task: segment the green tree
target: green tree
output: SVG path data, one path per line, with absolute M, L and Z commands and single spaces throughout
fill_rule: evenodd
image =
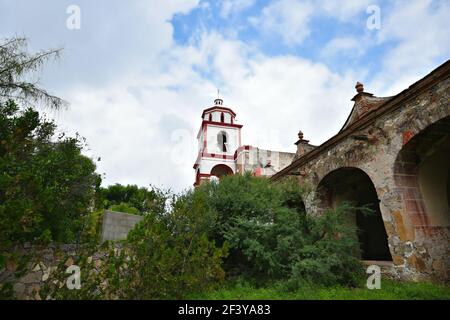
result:
M 44 241 L 52 240 L 66 242 L 72 242 L 76 240 L 82 228 L 83 218 L 93 205 L 93 199 L 95 191 L 99 186 L 101 179 L 95 172 L 96 167 L 92 160 L 81 154 L 85 141 L 80 137 L 71 138 L 61 134 L 55 138 L 56 125 L 52 122 L 40 117 L 39 113 L 31 108 L 21 111 L 15 103 L 11 100 L 5 103 L 0 103 L 0 243 L 19 241 L 31 241 L 39 238 Z
M 51 281 L 47 281 L 43 292 L 57 299 L 175 299 L 186 298 L 188 294 L 207 291 L 221 282 L 224 278 L 224 272 L 222 268 L 222 262 L 227 253 L 226 245 L 218 246 L 208 236 L 211 227 L 209 222 L 214 220 L 206 206 L 206 199 L 203 194 L 188 192 L 190 193 L 172 198 L 163 211 L 149 211 L 129 234 L 127 239 L 119 244 L 106 242 L 100 249 L 96 247 L 93 251 L 83 254 L 79 261 L 74 262 L 84 270 L 82 289 L 78 290 L 68 290 L 65 286 L 61 287 L 57 284 L 64 283 L 67 276 L 64 272 L 64 267 L 60 272 L 53 275 Z M 104 258 L 101 264 L 96 267 L 86 258 L 99 250 Z
M 124 297 L 134 299 L 177 299 L 184 298 L 187 294 L 206 290 L 219 283 L 224 279 L 225 274 L 221 266 L 222 260 L 227 255 L 227 245 L 216 246 L 215 242 L 208 237 L 211 218 L 210 213 L 206 208 L 206 200 L 202 195 L 196 194 L 179 197 L 171 208 L 164 214 L 153 212 L 146 214 L 144 218 L 128 236 L 126 247 L 132 258 L 129 263 L 129 268 L 137 272 L 116 280 L 125 281 L 120 286 L 124 291 Z
M 10 99 L 21 102 L 25 105 L 34 105 L 41 102 L 54 109 L 59 109 L 67 104 L 64 100 L 48 93 L 47 91 L 39 87 L 36 80 L 31 80 L 34 73 L 40 69 L 48 60 L 57 58 L 62 50 L 56 49 L 43 51 L 33 54 L 28 52 L 26 39 L 15 37 L 16 38 L 6 39 L 0 42 L 0 101 L 5 102 Z
M 211 212 L 210 217 L 217 217 L 211 221 L 211 236 L 219 244 L 226 241 L 229 245 L 230 254 L 225 263 L 225 269 L 228 275 L 243 275 L 250 278 L 265 280 L 270 279 L 287 281 L 294 287 L 309 282 L 319 283 L 329 285 L 335 284 L 356 285 L 362 268 L 356 254 L 359 249 L 355 226 L 350 225 L 346 217 L 354 208 L 346 204 L 335 210 L 328 210 L 317 216 L 307 215 L 301 203 L 302 191 L 295 180 L 282 183 L 271 183 L 268 179 L 253 177 L 249 175 L 224 176 L 218 184 L 214 182 L 201 185 L 194 193 L 202 193 L 207 200 L 205 206 Z
M 109 207 L 110 210 L 118 212 L 127 213 L 131 214 L 138 215 L 141 213 L 137 208 L 131 206 L 126 203 L 121 203 L 117 205 L 113 205 Z
M 139 187 L 136 185 L 126 185 L 116 184 L 101 189 L 100 194 L 101 194 L 100 199 L 101 203 L 98 205 L 102 208 L 126 212 L 128 213 L 141 214 L 147 213 L 151 211 L 156 211 L 160 212 L 165 210 L 164 205 L 169 193 L 156 188 Z

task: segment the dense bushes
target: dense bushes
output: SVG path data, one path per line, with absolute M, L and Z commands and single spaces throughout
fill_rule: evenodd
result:
M 203 194 L 207 202 L 206 206 L 210 212 L 209 217 L 215 217 L 211 235 L 218 243 L 228 242 L 230 254 L 225 263 L 225 269 L 228 275 L 242 275 L 250 278 L 286 280 L 289 286 L 296 287 L 308 281 L 328 285 L 336 284 L 355 285 L 362 269 L 356 254 L 359 249 L 356 230 L 348 221 L 346 217 L 353 208 L 346 204 L 335 210 L 328 210 L 318 216 L 306 215 L 300 200 L 303 192 L 295 181 L 286 181 L 280 184 L 274 184 L 266 179 L 247 175 L 222 178 L 221 183 L 211 183 L 203 185 L 195 191 L 195 195 Z
M 127 269 L 122 268 L 125 261 L 115 257 L 109 260 L 109 296 L 136 299 L 182 298 L 193 293 L 203 291 L 220 282 L 225 277 L 242 277 L 257 283 L 278 282 L 286 289 L 294 289 L 310 284 L 330 286 L 335 285 L 355 286 L 363 269 L 357 257 L 359 248 L 355 228 L 347 222 L 349 213 L 353 208 L 346 204 L 335 210 L 328 210 L 317 216 L 306 215 L 301 199 L 304 192 L 294 180 L 275 184 L 264 178 L 237 175 L 223 178 L 220 183 L 207 183 L 194 190 L 175 196 L 159 191 L 166 204 L 146 213 L 143 220 L 130 233 L 124 244 L 124 252 L 128 252 Z
M 220 282 L 226 276 L 242 276 L 248 279 L 267 281 L 279 281 L 291 289 L 312 282 L 324 285 L 355 285 L 362 268 L 357 258 L 358 244 L 355 228 L 346 222 L 349 212 L 354 209 L 348 205 L 313 216 L 305 214 L 301 199 L 304 192 L 294 180 L 275 184 L 266 179 L 243 175 L 225 177 L 218 183 L 207 183 L 194 190 L 178 195 L 152 188 L 116 185 L 100 189 L 100 178 L 95 172 L 95 163 L 80 154 L 84 144 L 80 138 L 54 137 L 56 127 L 53 122 L 45 120 L 33 109 L 21 110 L 11 101 L 0 106 L 0 243 L 27 241 L 51 242 L 58 241 L 68 243 L 77 240 L 97 245 L 104 208 L 144 215 L 144 219 L 134 229 L 123 244 L 124 249 L 121 254 L 109 254 L 101 271 L 92 273 L 84 280 L 88 290 L 73 292 L 58 291 L 55 297 L 151 299 L 184 297 L 190 293 L 204 290 Z M 104 290 L 89 290 L 101 286 L 108 288 Z
M 44 289 L 45 294 L 57 299 L 168 299 L 185 298 L 187 294 L 205 291 L 220 283 L 224 278 L 225 274 L 221 266 L 223 258 L 227 255 L 227 245 L 217 246 L 208 236 L 212 219 L 205 205 L 206 200 L 202 194 L 189 193 L 174 199 L 172 204 L 164 211 L 153 211 L 146 214 L 142 220 L 129 235 L 127 240 L 120 244 L 106 243 L 99 248 L 91 249 L 82 255 L 83 259 L 79 259 L 74 263 L 80 266 L 82 274 L 82 288 L 78 290 L 71 290 L 59 286 L 67 276 L 62 272 L 55 274 Z M 102 263 L 95 265 L 89 257 L 95 254 L 105 256 Z
M 201 291 L 207 289 L 223 280 L 225 271 L 221 268 L 222 258 L 227 255 L 226 245 L 218 247 L 214 242 L 208 238 L 209 223 L 210 219 L 209 213 L 205 208 L 205 200 L 194 193 L 187 197 L 182 197 L 176 200 L 170 213 L 161 215 L 153 213 L 145 215 L 144 220 L 129 234 L 126 246 L 130 251 L 132 258 L 129 263 L 130 269 L 138 272 L 128 274 L 124 281 L 127 281 L 127 298 L 149 299 L 154 298 L 183 298 L 188 293 Z
M 225 277 L 242 277 L 256 283 L 279 282 L 284 288 L 293 290 L 306 285 L 336 285 L 355 286 L 363 269 L 357 257 L 359 248 L 355 228 L 348 223 L 348 214 L 353 208 L 346 204 L 335 210 L 328 210 L 317 216 L 306 215 L 301 199 L 304 192 L 294 180 L 275 184 L 264 178 L 237 175 L 223 178 L 220 183 L 208 183 L 178 196 L 159 191 L 160 201 L 165 202 L 166 206 L 158 206 L 146 213 L 142 222 L 138 223 L 123 244 L 125 255 L 111 255 L 101 275 L 107 279 L 108 289 L 101 298 L 115 297 L 133 299 L 183 298 L 192 293 L 203 291 L 218 283 Z M 95 279 L 96 283 L 101 283 L 102 279 Z
M 95 189 L 99 187 L 100 178 L 95 172 L 96 167 L 92 160 L 81 154 L 84 142 L 80 137 L 70 138 L 61 134 L 55 138 L 56 125 L 52 122 L 42 118 L 37 111 L 30 108 L 20 111 L 17 105 L 12 101 L 0 104 L 0 244 L 6 244 L 11 242 L 39 240 L 43 242 L 58 241 L 69 243 L 77 239 L 81 231 L 84 217 L 92 205 Z
M 126 185 L 116 184 L 106 187 L 100 188 L 97 197 L 97 206 L 106 209 L 134 214 L 144 214 L 151 211 L 158 211 L 164 204 L 165 194 L 161 193 L 161 190 L 154 188 L 139 187 L 135 185 Z

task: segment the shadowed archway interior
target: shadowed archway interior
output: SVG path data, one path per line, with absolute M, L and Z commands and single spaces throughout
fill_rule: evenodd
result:
M 350 214 L 349 219 L 351 223 L 355 223 L 358 228 L 358 238 L 360 243 L 361 255 L 361 259 L 365 260 L 392 261 L 392 257 L 388 246 L 387 235 L 379 206 L 379 200 L 374 186 L 368 175 L 363 171 L 357 168 L 340 168 L 330 173 L 323 178 L 318 187 L 322 207 L 326 207 L 335 208 L 344 202 L 348 202 L 357 207 L 365 206 L 374 211 L 370 214 L 365 214 L 360 210 L 356 210 Z
M 221 164 L 214 166 L 212 170 L 211 171 L 211 175 L 216 177 L 220 179 L 222 177 L 226 175 L 233 175 L 233 172 L 231 168 L 225 165 Z
M 416 227 L 450 227 L 450 117 L 446 117 L 434 123 L 412 138 L 408 143 L 404 145 L 396 160 L 395 167 L 395 179 L 397 187 L 403 192 L 404 206 L 408 215 L 410 216 Z

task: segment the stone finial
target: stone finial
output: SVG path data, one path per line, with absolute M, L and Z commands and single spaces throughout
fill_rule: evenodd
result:
M 363 92 L 364 92 L 364 85 L 362 84 L 363 83 L 357 82 L 355 86 L 355 88 L 358 93 Z
M 310 150 L 309 141 L 304 139 L 304 135 L 302 131 L 300 131 L 298 132 L 298 136 L 299 140 L 294 144 L 297 145 L 297 149 L 296 153 L 295 158 L 296 159 L 300 157 Z

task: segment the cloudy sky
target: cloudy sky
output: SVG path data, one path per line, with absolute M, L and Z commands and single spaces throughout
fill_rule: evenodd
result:
M 363 82 L 367 91 L 379 96 L 395 95 L 450 58 L 450 0 L 417 0 L 399 1 L 365 0 L 272 0 L 149 0 L 143 1 L 77 0 L 0 0 L 0 37 L 23 36 L 29 38 L 29 50 L 64 47 L 62 58 L 45 67 L 40 80 L 43 87 L 71 103 L 69 109 L 51 114 L 63 130 L 73 133 L 78 132 L 87 139 L 90 149 L 85 152 L 94 158 L 101 157 L 97 170 L 105 175 L 104 185 L 116 183 L 165 186 L 177 191 L 191 186 L 194 180 L 193 164 L 196 156 L 196 137 L 202 110 L 211 105 L 219 88 L 225 104 L 237 112 L 237 121 L 243 125 L 243 143 L 274 150 L 295 151 L 296 132 L 301 129 L 312 144 L 320 144 L 332 136 L 340 129 L 351 110 L 356 81 Z M 73 6 L 80 11 L 79 29 L 74 16 Z

